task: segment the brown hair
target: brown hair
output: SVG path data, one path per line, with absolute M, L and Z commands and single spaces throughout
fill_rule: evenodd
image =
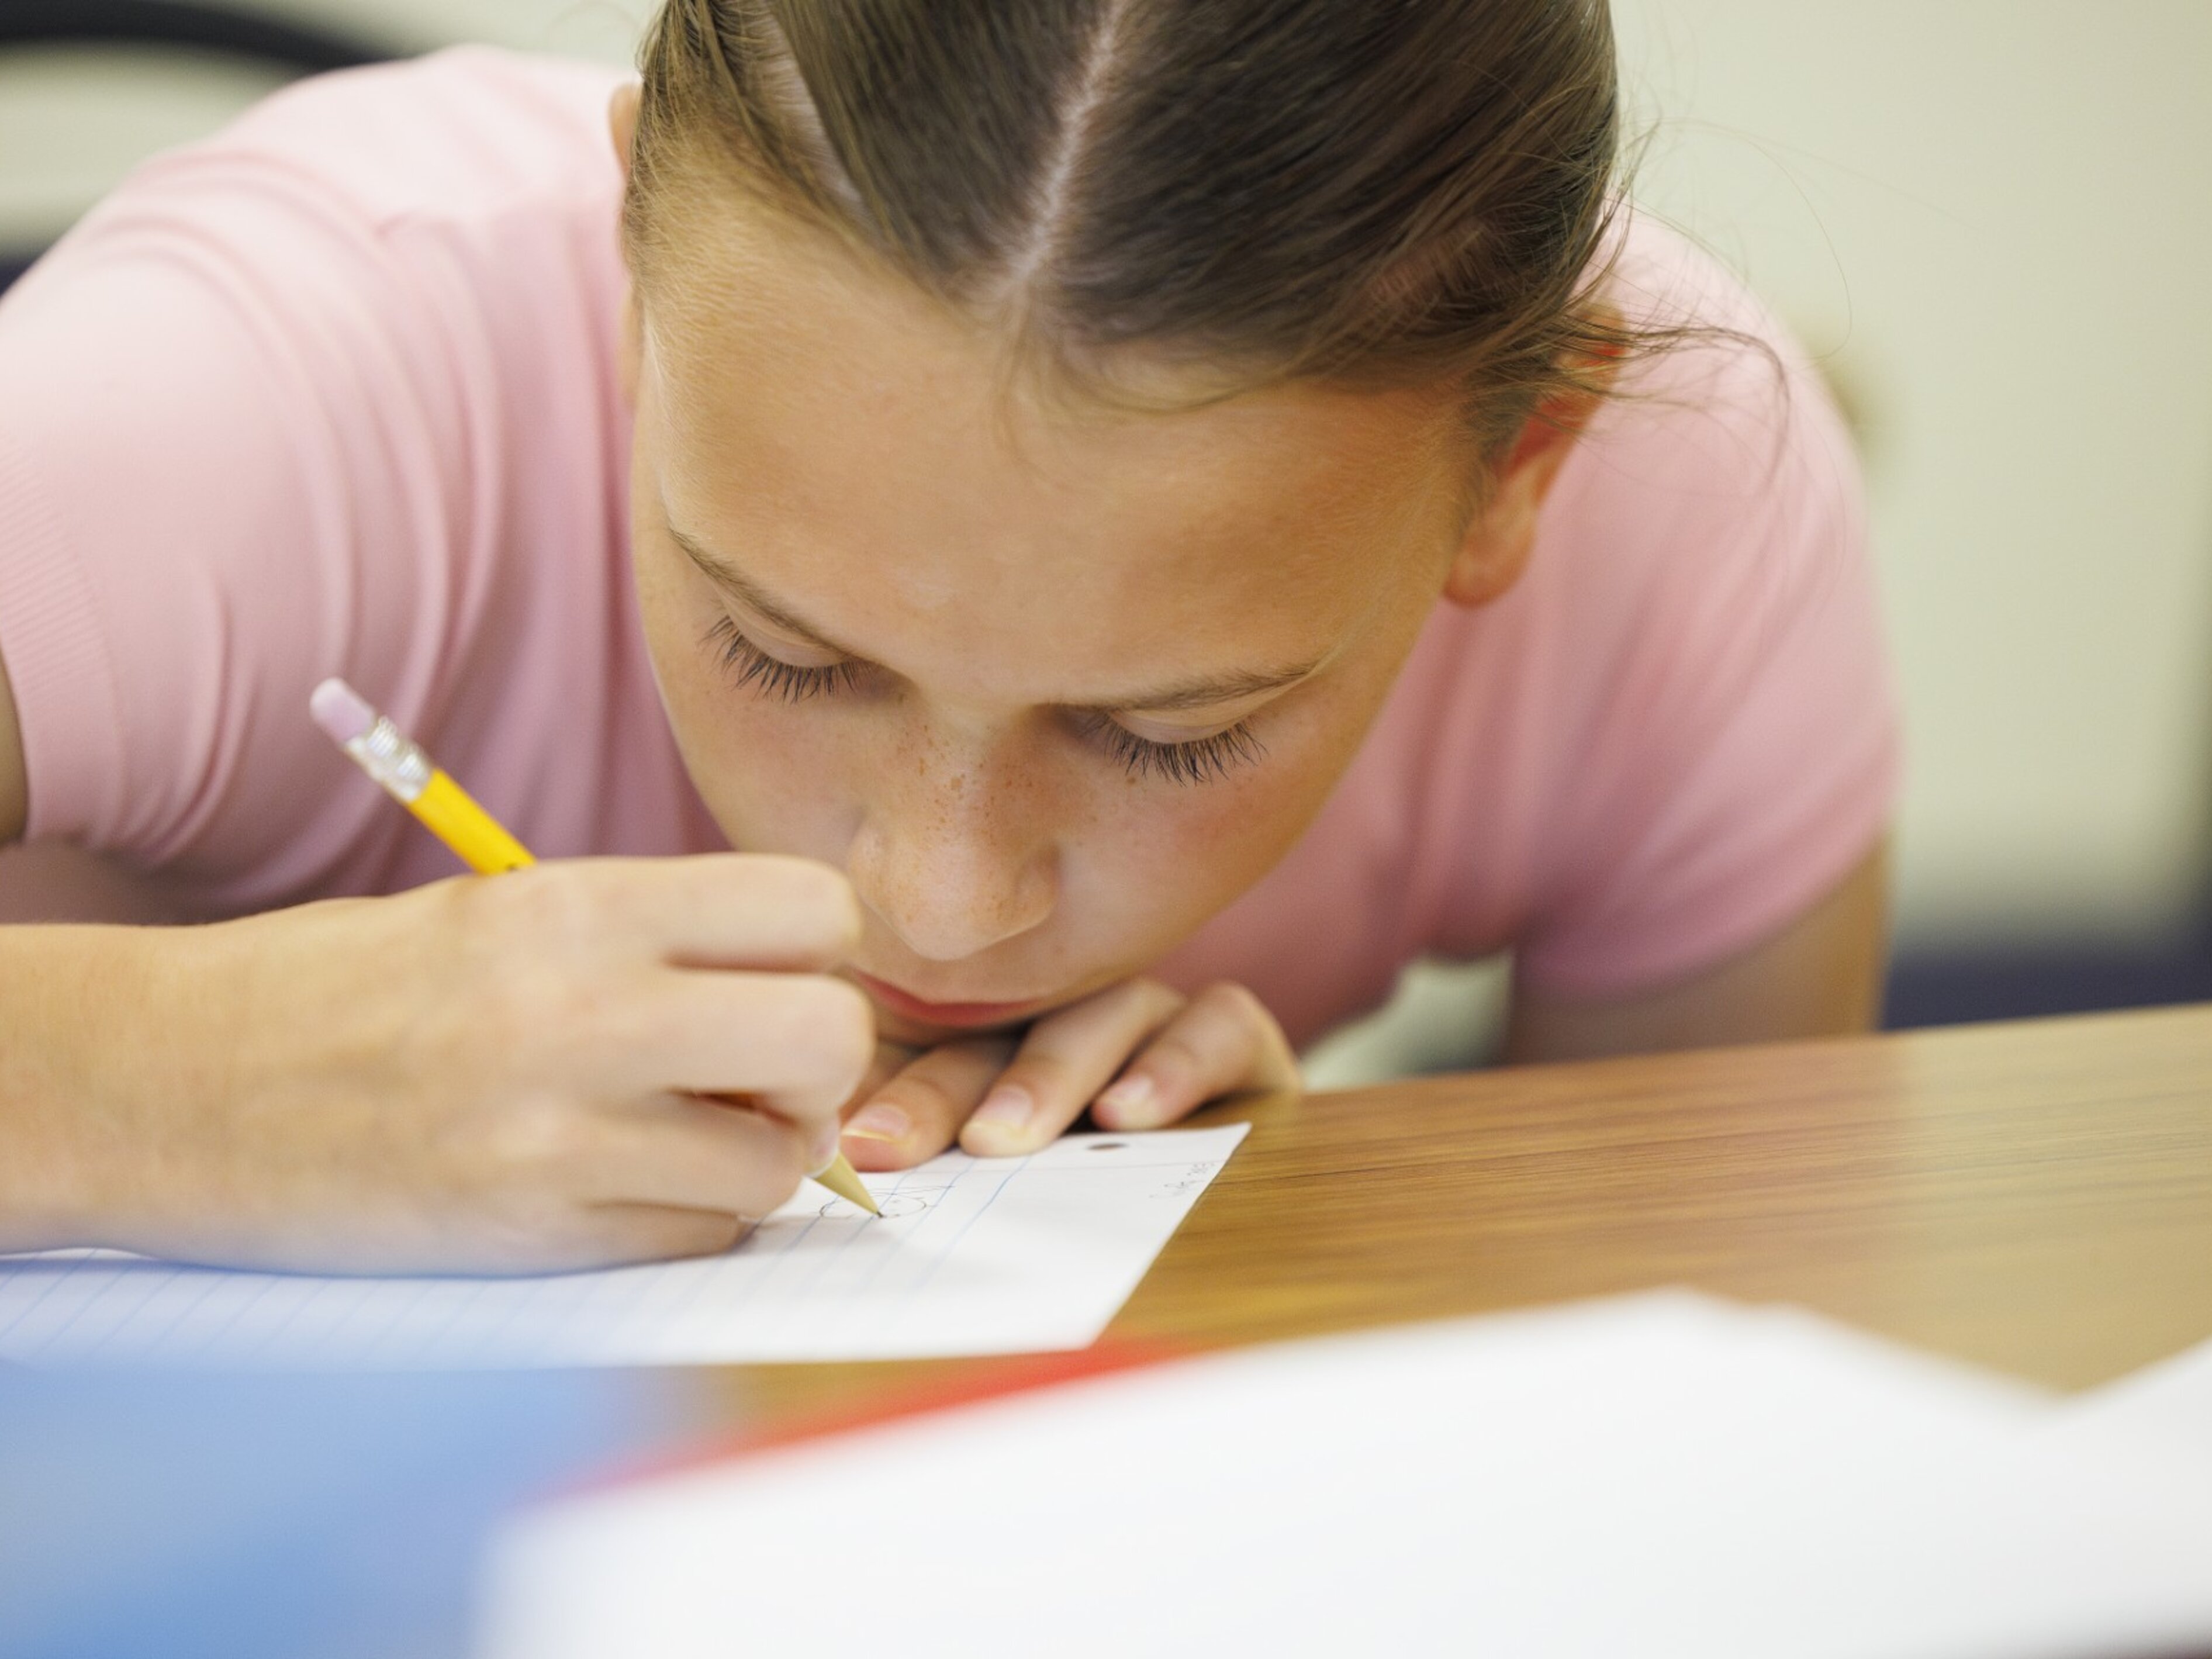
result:
M 1606 0 L 667 0 L 648 32 L 625 231 L 642 281 L 672 243 L 677 192 L 717 175 L 699 165 L 719 155 L 765 199 L 854 243 L 966 313 L 1001 325 L 1081 380 L 1099 380 L 1127 346 L 1228 371 L 1245 386 L 1304 376 L 1396 384 L 1459 380 L 1486 453 L 1553 398 L 1599 389 L 1602 363 L 1645 343 L 1592 305 L 1616 198 L 1619 92 Z

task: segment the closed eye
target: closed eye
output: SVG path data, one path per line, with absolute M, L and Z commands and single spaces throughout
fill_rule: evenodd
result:
M 1155 776 L 1182 786 L 1213 781 L 1236 768 L 1262 760 L 1267 750 L 1245 720 L 1201 738 L 1170 742 L 1140 737 L 1099 710 L 1075 710 L 1074 719 L 1085 736 L 1137 779 Z M 849 658 L 819 666 L 795 665 L 768 654 L 742 633 L 726 614 L 711 624 L 702 640 L 738 686 L 791 704 L 850 691 L 859 686 L 867 666 Z
M 1167 743 L 1141 737 L 1103 714 L 1086 714 L 1082 720 L 1087 734 L 1135 777 L 1155 775 L 1181 785 L 1213 781 L 1239 766 L 1254 763 L 1265 757 L 1266 748 L 1244 720 L 1206 737 Z
M 793 704 L 853 689 L 858 682 L 862 666 L 851 659 L 811 666 L 791 664 L 769 655 L 739 632 L 732 618 L 724 615 L 709 628 L 702 641 L 704 647 L 714 653 L 736 684 Z

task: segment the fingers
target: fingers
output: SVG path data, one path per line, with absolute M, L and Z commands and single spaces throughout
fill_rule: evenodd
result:
M 595 1152 L 590 1188 L 602 1205 L 643 1206 L 738 1219 L 766 1216 L 790 1197 L 809 1169 L 819 1166 L 805 1136 L 788 1122 L 750 1108 L 671 1096 L 624 1111 L 607 1123 Z
M 1130 1054 L 1175 1017 L 1184 1003 L 1180 994 L 1155 981 L 1134 980 L 1122 982 L 1036 1022 L 1014 1059 L 959 1133 L 962 1148 L 978 1156 L 1013 1156 L 1032 1152 L 1065 1130 L 1122 1066 Z
M 868 1071 L 878 1053 L 872 1012 L 864 994 L 845 981 L 819 975 L 655 969 L 617 1009 L 609 1012 L 611 1082 L 623 1092 L 678 1091 L 748 1095 L 820 1138 Z
M 811 860 L 770 855 L 726 854 L 672 859 L 592 859 L 548 866 L 501 878 L 493 892 L 538 908 L 545 927 L 595 939 L 609 937 L 657 960 L 697 967 L 733 967 L 784 971 L 822 971 L 848 958 L 860 937 L 860 912 L 848 882 L 838 870 Z
M 1237 984 L 1218 984 L 1204 991 L 1176 1016 L 1092 1105 L 1093 1116 L 1103 1128 L 1135 1131 L 1176 1121 L 1210 1099 L 1246 1091 L 1297 1088 L 1300 1080 L 1296 1058 L 1276 1022 L 1253 993 Z
M 1010 1038 L 981 1038 L 947 1044 L 923 1052 L 878 1087 L 845 1125 L 843 1149 L 858 1170 L 878 1171 L 906 1168 L 938 1154 L 951 1143 L 961 1125 L 1006 1065 L 1015 1048 Z
M 875 1055 L 860 1082 L 842 1110 L 848 1121 L 871 1101 L 878 1092 L 924 1051 L 911 1046 L 878 1038 Z

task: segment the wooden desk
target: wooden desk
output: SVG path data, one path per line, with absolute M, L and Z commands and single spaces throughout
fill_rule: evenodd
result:
M 2212 1006 L 1494 1072 L 1215 1109 L 1202 1121 L 1249 1118 L 1255 1129 L 1111 1328 L 1112 1334 L 1206 1347 L 1683 1283 L 1742 1298 L 1791 1300 L 1907 1341 L 2064 1388 L 2101 1382 L 2212 1334 Z M 958 1368 L 936 1364 L 738 1368 L 716 1375 L 720 1402 L 756 1423 L 858 1404 L 862 1397 Z

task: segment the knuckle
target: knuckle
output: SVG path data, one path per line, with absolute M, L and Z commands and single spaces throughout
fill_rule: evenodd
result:
M 516 1102 L 477 1125 L 466 1138 L 462 1153 L 489 1184 L 502 1186 L 516 1182 L 536 1187 L 551 1177 L 563 1177 L 592 1162 L 599 1139 L 595 1127 L 568 1102 L 540 1095 Z
M 1067 1087 L 1072 1079 L 1073 1068 L 1066 1059 L 1050 1051 L 1024 1052 L 1006 1068 L 1000 1080 L 1026 1090 L 1036 1100 L 1049 1097 Z
M 1129 1014 L 1149 1018 L 1171 1001 L 1179 1000 L 1176 994 L 1160 981 L 1139 977 L 1122 980 L 1097 993 L 1087 1005 L 1108 1011 L 1116 1017 Z
M 504 900 L 510 893 L 532 945 L 541 951 L 570 953 L 595 947 L 605 933 L 606 915 L 615 902 L 611 890 L 618 885 L 617 872 L 586 860 L 573 865 L 540 866 L 495 878 L 479 878 L 478 886 Z
M 901 1073 L 893 1084 L 906 1097 L 901 1103 L 918 1106 L 933 1121 L 948 1121 L 971 1109 L 986 1089 L 1001 1075 L 1012 1075 L 1004 1071 L 1003 1058 L 994 1062 L 971 1050 L 954 1048 L 930 1054 Z
M 918 1127 L 927 1128 L 949 1123 L 962 1113 L 963 1106 L 945 1083 L 927 1073 L 906 1073 L 893 1079 L 876 1095 L 906 1110 Z
M 1264 1030 L 1273 1030 L 1274 1020 L 1257 995 L 1244 985 L 1232 981 L 1216 981 L 1206 987 L 1196 1000 L 1195 1005 L 1235 1019 L 1238 1024 Z
M 1145 1055 L 1145 1068 L 1164 1076 L 1186 1079 L 1203 1075 L 1210 1069 L 1209 1056 L 1184 1033 L 1170 1033 L 1154 1043 Z
M 1215 980 L 1199 994 L 1199 1002 L 1211 1009 L 1218 1009 L 1223 1013 L 1233 1013 L 1249 1022 L 1270 1022 L 1272 1017 L 1265 1006 L 1246 984 L 1237 984 L 1237 980 Z
M 1142 981 L 1138 985 L 1146 1014 L 1156 1024 L 1173 1018 L 1190 1006 L 1191 1000 L 1172 988 L 1157 981 Z

